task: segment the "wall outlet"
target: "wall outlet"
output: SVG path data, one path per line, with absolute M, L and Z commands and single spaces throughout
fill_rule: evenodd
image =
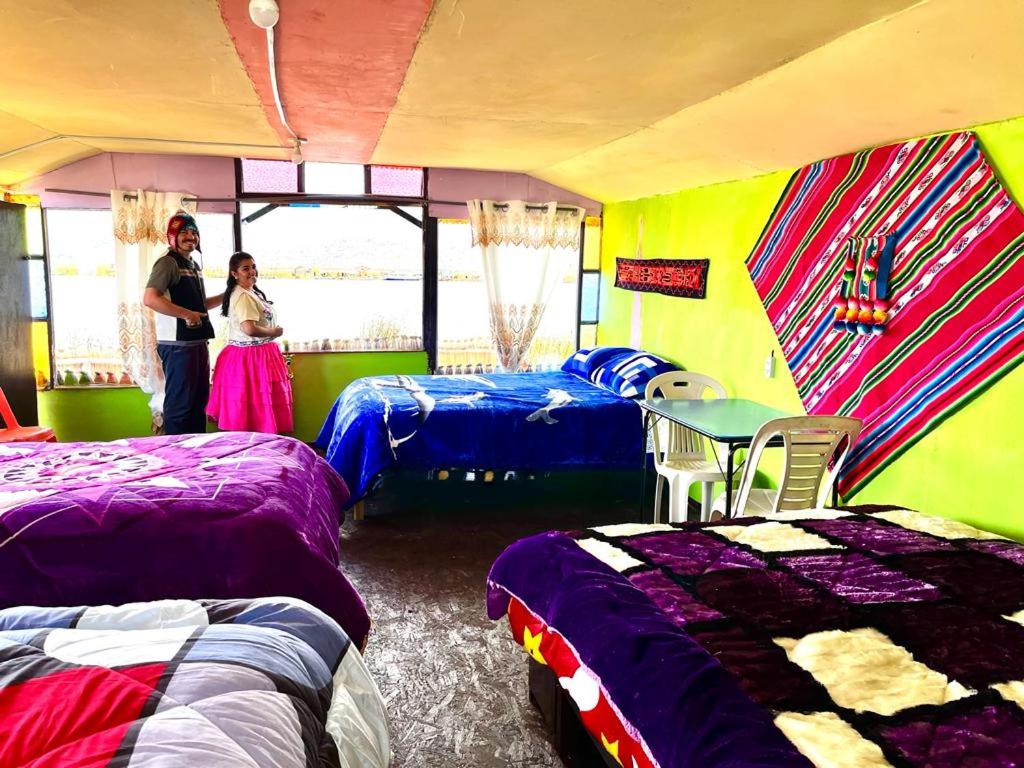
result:
M 775 373 L 775 364 L 776 360 L 774 356 L 774 351 L 765 359 L 764 373 L 765 378 L 773 378 Z

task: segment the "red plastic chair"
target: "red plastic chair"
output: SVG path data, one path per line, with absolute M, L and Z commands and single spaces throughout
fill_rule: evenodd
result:
M 53 430 L 47 427 L 33 426 L 24 427 L 20 426 L 1 388 L 0 389 L 0 418 L 6 426 L 0 429 L 0 443 L 17 442 L 56 442 L 56 437 Z

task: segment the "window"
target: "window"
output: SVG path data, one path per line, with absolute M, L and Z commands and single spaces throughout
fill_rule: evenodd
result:
M 100 375 L 105 383 L 108 374 L 120 380 L 121 363 L 119 354 L 112 218 L 110 210 L 51 209 L 47 213 L 48 245 L 51 276 L 52 304 L 52 326 L 55 370 L 54 384 L 90 384 Z
M 40 207 L 25 207 L 26 251 L 29 260 L 30 306 L 31 316 L 34 321 L 45 321 L 48 316 L 46 281 L 46 269 L 43 243 L 42 216 Z
M 241 160 L 237 163 L 242 198 L 238 214 L 198 213 L 202 242 L 201 264 L 209 297 L 224 292 L 229 256 L 234 251 L 236 226 L 240 228 L 240 248 L 252 254 L 260 268 L 260 285 L 277 309 L 286 352 L 424 350 L 424 237 L 426 173 L 422 168 L 309 162 L 299 166 L 287 161 Z M 119 344 L 111 212 L 103 209 L 50 209 L 45 214 L 48 254 L 32 263 L 33 317 L 42 318 L 41 350 L 52 349 L 54 384 L 130 384 L 122 368 Z M 459 372 L 494 369 L 498 362 L 491 343 L 489 314 L 480 254 L 472 245 L 468 221 L 439 220 L 437 230 L 437 307 L 427 307 L 427 319 L 437 318 L 437 368 Z M 600 218 L 587 217 L 583 250 L 558 254 L 561 271 L 526 362 L 529 370 L 558 368 L 581 339 L 585 344 L 596 336 L 600 291 Z M 226 321 L 216 308 L 209 310 L 216 332 L 210 355 L 215 357 L 226 341 Z M 335 204 L 326 195 L 360 195 L 366 204 Z M 394 197 L 408 197 L 411 205 L 394 204 Z M 47 268 L 50 282 L 49 308 L 46 304 Z M 278 195 L 292 195 L 285 203 Z
M 365 193 L 366 182 L 364 166 L 359 164 L 350 164 L 319 162 L 306 162 L 302 167 L 305 177 L 304 189 L 306 194 L 355 195 L 361 195 Z
M 289 162 L 269 160 L 252 160 L 244 159 L 240 161 L 241 171 L 241 185 L 243 193 L 261 193 L 294 194 L 299 192 L 299 166 Z
M 424 173 L 423 168 L 391 166 L 370 166 L 370 192 L 375 195 L 392 196 L 422 197 L 424 193 Z
M 580 325 L 587 325 L 596 324 L 598 320 L 598 311 L 600 276 L 600 272 L 583 272 L 582 278 L 580 317 Z
M 204 286 L 207 297 L 217 296 L 225 291 L 226 283 L 227 267 L 230 257 L 235 250 L 234 243 L 234 215 L 225 213 L 197 213 L 196 218 L 200 230 L 202 253 L 196 258 L 203 270 Z M 217 356 L 226 343 L 227 321 L 220 313 L 220 308 L 208 309 L 208 315 L 215 330 L 215 337 L 210 344 L 211 366 L 215 363 Z
M 49 209 L 46 216 L 51 283 L 51 316 L 55 373 L 52 382 L 65 385 L 130 384 L 123 369 L 119 348 L 113 227 L 111 211 L 98 209 Z M 203 251 L 200 262 L 208 266 L 218 263 L 225 265 L 233 247 L 233 227 L 231 214 L 198 213 L 197 217 Z M 207 287 L 217 293 L 223 291 L 223 277 L 219 283 L 207 277 Z
M 421 227 L 391 210 L 367 206 L 320 205 L 313 203 L 279 206 L 247 201 L 241 205 L 243 250 L 253 255 L 260 272 L 260 286 L 275 305 L 288 351 L 387 350 L 419 350 L 423 348 L 423 240 Z M 422 207 L 399 208 L 404 215 L 420 222 L 423 214 Z M 208 265 L 207 278 L 214 276 Z
M 466 220 L 445 220 L 438 222 L 438 291 L 437 364 L 439 369 L 461 372 L 492 369 L 499 364 L 491 341 L 489 312 L 482 270 L 482 258 L 478 249 L 472 246 L 470 226 Z M 579 253 L 562 253 L 559 262 L 563 267 L 563 273 L 556 284 L 526 360 L 527 369 L 535 370 L 556 370 L 576 347 L 578 317 L 577 313 Z

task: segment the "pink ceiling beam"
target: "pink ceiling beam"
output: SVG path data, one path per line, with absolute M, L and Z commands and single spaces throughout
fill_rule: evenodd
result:
M 287 0 L 281 4 L 281 18 L 276 28 L 278 83 L 289 124 L 301 136 L 310 140 L 303 150 L 305 159 L 368 163 L 402 85 L 420 33 L 430 11 L 433 0 Z M 242 61 L 262 101 L 268 119 L 285 141 L 289 138 L 277 115 L 268 74 L 265 32 L 249 21 L 247 0 L 218 0 L 221 14 Z

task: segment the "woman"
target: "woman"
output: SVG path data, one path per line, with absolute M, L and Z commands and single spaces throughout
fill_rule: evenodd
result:
M 253 257 L 246 252 L 238 252 L 230 257 L 227 284 L 222 303 L 222 314 L 230 319 L 227 345 L 217 359 L 207 413 L 222 430 L 284 433 L 293 431 L 292 393 L 286 365 L 282 354 L 274 340 L 282 335 L 283 329 L 277 325 L 272 304 L 256 285 L 258 273 Z

